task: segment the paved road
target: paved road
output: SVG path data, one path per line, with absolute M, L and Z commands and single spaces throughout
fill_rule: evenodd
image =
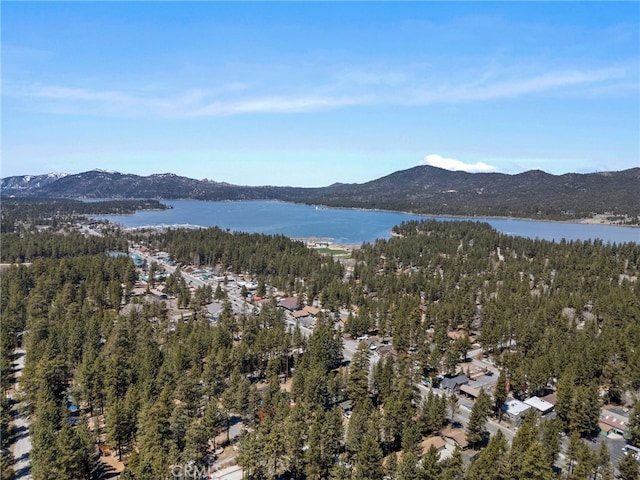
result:
M 13 417 L 14 437 L 11 449 L 15 461 L 14 466 L 15 476 L 16 480 L 29 480 L 32 478 L 30 472 L 30 456 L 32 447 L 29 435 L 29 420 L 27 416 L 24 412 L 24 405 L 21 403 L 14 403 L 13 407 L 11 411 Z M 8 396 L 13 402 L 18 402 L 20 395 L 19 377 L 20 379 L 25 362 L 26 352 L 22 349 L 16 349 L 14 352 L 12 366 L 14 370 L 15 384 L 15 390 Z

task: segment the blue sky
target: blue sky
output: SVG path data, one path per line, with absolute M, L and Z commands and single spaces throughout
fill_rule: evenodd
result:
M 536 168 L 555 174 L 628 169 L 640 165 L 640 4 L 636 2 L 543 3 L 539 2 L 409 2 L 233 3 L 105 2 L 2 2 L 2 176 L 59 172 L 77 173 L 95 168 L 145 175 L 165 172 L 244 185 L 324 186 L 336 182 L 364 182 L 423 163 L 451 169 L 516 173 Z

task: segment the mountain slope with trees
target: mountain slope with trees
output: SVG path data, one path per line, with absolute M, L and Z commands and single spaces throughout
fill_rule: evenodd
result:
M 361 184 L 336 184 L 320 188 L 306 188 L 263 186 L 254 187 L 233 185 L 209 180 L 196 180 L 167 173 L 144 176 L 97 170 L 62 177 L 53 181 L 34 183 L 25 182 L 23 177 L 2 178 L 1 188 L 3 196 L 23 196 L 85 198 L 134 198 L 222 200 L 277 200 L 339 207 L 396 210 L 416 213 L 473 216 L 511 216 L 525 218 L 568 220 L 588 217 L 595 213 L 620 217 L 629 216 L 628 223 L 639 223 L 640 204 L 637 200 L 640 189 L 640 168 L 616 172 L 552 175 L 536 170 L 514 175 L 483 173 L 454 172 L 430 166 L 418 166 Z

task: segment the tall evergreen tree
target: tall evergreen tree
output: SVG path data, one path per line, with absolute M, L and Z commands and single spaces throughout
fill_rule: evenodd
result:
M 557 418 L 549 420 L 542 421 L 539 426 L 542 445 L 548 462 L 553 465 L 561 449 L 561 439 L 560 435 L 561 429 L 561 425 L 559 420 Z
M 397 471 L 396 480 L 423 480 L 421 469 L 418 463 L 418 458 L 413 452 L 404 452 L 398 466 Z M 395 457 L 395 453 L 391 455 Z
M 551 465 L 549 465 L 545 457 L 541 443 L 539 441 L 535 441 L 526 452 L 522 462 L 516 474 L 513 478 L 517 478 L 529 480 L 551 480 L 555 478 Z
M 378 432 L 373 422 L 370 422 L 367 432 L 363 439 L 362 445 L 355 457 L 355 471 L 354 480 L 382 480 L 384 472 L 382 466 L 383 453 L 379 445 Z
M 422 473 L 424 479 L 439 479 L 442 472 L 443 467 L 443 463 L 440 462 L 439 454 L 437 450 L 433 444 L 427 451 L 423 456 L 421 460 Z
M 358 346 L 354 354 L 350 364 L 346 387 L 347 395 L 356 405 L 362 405 L 369 402 L 369 376 L 370 356 L 368 346 L 362 341 Z
M 507 480 L 511 478 L 507 465 L 507 453 L 509 449 L 506 438 L 500 429 L 491 437 L 487 446 L 479 455 L 475 461 L 471 464 L 466 473 L 465 480 Z
M 618 464 L 618 468 L 620 475 L 621 480 L 637 480 L 640 476 L 640 468 L 638 463 L 635 457 L 632 453 L 627 452 L 620 460 Z
M 628 435 L 628 441 L 633 445 L 640 448 L 640 401 L 637 401 L 630 415 Z
M 515 436 L 512 441 L 509 456 L 509 461 L 514 473 L 514 478 L 520 478 L 516 473 L 522 471 L 527 451 L 530 449 L 534 442 L 538 441 L 539 433 L 537 423 L 537 416 L 534 410 L 530 409 L 521 423 Z
M 493 410 L 499 421 L 502 419 L 502 414 L 503 412 L 502 407 L 505 402 L 507 398 L 507 378 L 505 368 L 501 369 L 497 379 L 494 391 L 494 395 Z
M 571 415 L 571 428 L 576 431 L 582 436 L 590 435 L 598 429 L 598 424 L 600 413 L 600 399 L 596 382 L 592 382 L 588 385 L 577 388 L 574 404 L 574 410 Z
M 572 415 L 574 411 L 575 391 L 575 374 L 572 367 L 567 367 L 562 375 L 561 375 L 557 385 L 557 401 L 555 409 L 557 413 L 557 417 L 563 425 L 563 430 L 567 431 L 571 428 L 572 422 Z
M 333 463 L 334 457 L 339 447 L 343 434 L 343 430 L 341 416 L 339 409 L 336 408 L 326 411 L 319 409 L 316 413 L 309 430 L 308 443 L 308 448 L 305 453 L 306 469 L 305 468 L 307 478 L 314 480 L 320 480 L 328 477 Z
M 95 443 L 93 435 L 85 425 L 80 425 L 76 427 L 65 425 L 59 433 L 56 439 L 56 460 L 54 465 L 51 465 L 56 473 L 57 477 L 62 480 L 90 480 L 92 477 L 92 472 L 95 461 L 94 446 Z
M 470 414 L 469 421 L 466 432 L 468 442 L 475 447 L 479 446 L 484 440 L 487 432 L 486 429 L 486 423 L 490 408 L 491 408 L 491 400 L 488 394 L 481 388 L 480 393 L 473 406 Z
M 611 457 L 607 447 L 606 442 L 602 442 L 599 449 L 597 459 L 597 470 L 601 480 L 613 480 L 613 468 L 611 462 Z

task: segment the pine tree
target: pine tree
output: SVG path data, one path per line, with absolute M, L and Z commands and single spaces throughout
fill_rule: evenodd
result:
M 539 432 L 537 425 L 537 416 L 534 410 L 530 409 L 527 413 L 512 441 L 511 448 L 509 455 L 509 461 L 514 472 L 519 472 L 522 468 L 523 463 L 526 456 L 525 454 L 538 439 Z
M 88 428 L 84 425 L 80 425 L 75 428 L 65 424 L 59 433 L 56 439 L 56 457 L 54 469 L 59 479 L 64 480 L 79 480 L 83 479 L 90 480 L 92 477 L 91 473 L 95 461 L 94 448 L 95 443 L 92 435 Z
M 397 471 L 396 480 L 419 480 L 423 479 L 421 470 L 418 464 L 418 459 L 414 453 L 410 452 L 404 452 L 402 456 L 401 460 L 398 465 Z M 395 457 L 395 453 L 392 453 L 392 456 Z
M 245 432 L 240 436 L 239 441 L 240 448 L 237 458 L 237 463 L 242 467 L 243 473 L 243 478 L 247 478 L 252 479 L 261 479 L 266 478 L 263 451 L 262 453 L 263 444 L 261 440 L 259 432 L 255 431 L 253 432 Z
M 569 474 L 573 473 L 574 466 L 580 455 L 581 447 L 585 447 L 577 432 L 573 431 L 569 438 L 569 442 L 567 450 L 567 458 L 569 462 L 568 466 Z
M 639 465 L 635 457 L 632 453 L 627 452 L 621 459 L 618 464 L 618 468 L 622 480 L 637 480 L 640 476 L 640 470 Z
M 363 439 L 362 444 L 355 458 L 355 471 L 354 480 L 381 480 L 384 473 L 382 466 L 383 453 L 379 445 L 377 429 L 372 421 L 370 424 L 367 433 Z
M 346 451 L 352 455 L 356 455 L 362 445 L 363 440 L 368 430 L 368 424 L 372 409 L 365 404 L 364 405 L 356 404 L 352 410 L 351 416 L 347 432 L 346 443 Z
M 594 452 L 585 444 L 583 440 L 580 440 L 578 444 L 576 462 L 572 473 L 574 478 L 590 478 L 596 475 L 598 458 L 596 452 Z
M 470 414 L 469 421 L 466 432 L 468 442 L 473 446 L 477 446 L 484 441 L 486 433 L 486 423 L 491 403 L 490 397 L 482 389 L 473 406 Z
M 339 447 L 339 443 L 343 436 L 342 419 L 339 409 L 335 408 L 328 411 L 320 409 L 317 411 L 310 428 L 308 438 L 308 448 L 305 453 L 306 473 L 308 479 L 315 480 L 320 480 L 328 477 L 332 466 L 334 457 Z
M 555 475 L 552 468 L 548 463 L 545 457 L 541 443 L 539 441 L 535 441 L 526 452 L 519 470 L 513 478 L 519 478 L 523 480 L 551 480 L 555 478 Z
M 582 436 L 590 435 L 597 430 L 600 413 L 600 399 L 597 386 L 594 382 L 589 385 L 579 387 L 576 391 L 574 409 L 571 415 L 571 428 L 576 431 Z
M 320 365 L 327 371 L 340 363 L 343 355 L 342 348 L 342 339 L 339 332 L 333 328 L 333 321 L 319 320 L 317 326 L 312 334 L 309 338 L 309 344 L 308 351 L 312 359 L 312 363 Z
M 449 458 L 445 463 L 444 468 L 442 469 L 440 478 L 443 480 L 458 480 L 463 477 L 464 470 L 462 454 L 462 451 L 459 446 L 456 446 L 455 450 Z
M 451 397 L 439 396 L 431 391 L 423 401 L 421 412 L 419 420 L 421 428 L 423 434 L 430 434 L 439 431 L 442 427 L 445 421 L 447 405 L 452 412 L 458 408 L 457 396 L 453 395 Z
M 572 423 L 572 415 L 574 411 L 575 388 L 574 384 L 575 380 L 575 375 L 572 367 L 568 367 L 560 377 L 557 386 L 557 401 L 555 409 L 557 413 L 557 418 L 561 421 L 564 431 L 568 431 L 571 427 Z
M 307 412 L 302 403 L 296 403 L 290 413 L 286 418 L 284 424 L 284 442 L 287 454 L 286 467 L 294 479 L 302 478 L 304 468 L 304 442 L 307 432 Z
M 225 419 L 222 411 L 218 408 L 217 401 L 214 400 L 209 402 L 206 408 L 203 419 L 203 425 L 206 430 L 207 436 L 214 439 L 214 443 L 213 447 L 216 448 L 215 441 L 215 437 L 223 430 L 225 423 Z
M 505 369 L 501 369 L 497 379 L 494 391 L 494 397 L 493 408 L 494 414 L 498 417 L 499 421 L 502 419 L 502 414 L 503 412 L 502 407 L 505 402 L 507 398 L 507 378 Z
M 597 467 L 601 480 L 613 480 L 613 470 L 611 462 L 611 457 L 605 442 L 601 442 L 600 448 L 598 452 L 597 463 Z
M 506 480 L 510 478 L 505 465 L 507 453 L 509 449 L 504 435 L 500 429 L 490 439 L 488 445 L 471 465 L 465 475 L 465 480 Z
M 349 369 L 349 375 L 347 379 L 346 391 L 348 398 L 352 400 L 355 405 L 362 404 L 369 402 L 369 393 L 368 386 L 370 359 L 369 349 L 363 341 L 358 346 L 351 361 Z
M 183 458 L 185 462 L 193 462 L 199 466 L 205 466 L 205 460 L 209 452 L 208 443 L 209 436 L 206 427 L 200 418 L 193 418 L 189 424 L 186 430 L 184 451 L 183 452 Z
M 560 421 L 556 418 L 554 419 L 548 420 L 541 422 L 539 427 L 541 434 L 541 439 L 543 447 L 547 460 L 550 464 L 554 464 L 557 457 L 560 452 L 561 446 L 561 436 L 560 438 L 561 426 Z
M 422 438 L 419 425 L 415 422 L 409 422 L 405 424 L 405 426 L 402 435 L 402 442 L 401 446 L 404 453 L 412 453 L 416 454 L 420 453 L 420 442 Z
M 631 413 L 629 422 L 628 441 L 633 445 L 640 448 L 640 401 L 637 401 Z
M 452 424 L 455 424 L 455 416 L 459 408 L 459 401 L 458 396 L 454 394 L 456 393 L 451 393 L 451 394 L 447 399 L 447 404 L 450 414 L 450 420 Z

